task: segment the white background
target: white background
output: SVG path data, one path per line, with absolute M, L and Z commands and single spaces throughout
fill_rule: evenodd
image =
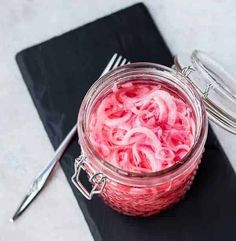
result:
M 90 232 L 62 171 L 58 168 L 50 183 L 19 220 L 13 224 L 9 222 L 10 218 L 32 179 L 52 156 L 53 150 L 37 114 L 14 59 L 17 52 L 25 48 L 77 27 L 137 2 L 130 0 L 96 0 L 92 1 L 86 0 L 8 0 L 0 0 L 0 145 L 0 241 L 20 240 L 29 241 L 49 240 L 54 241 L 76 240 L 85 241 L 92 240 Z M 173 54 L 180 53 L 184 51 L 190 52 L 194 49 L 201 49 L 210 53 L 226 65 L 231 72 L 235 72 L 236 45 L 236 0 L 148 0 L 144 1 L 165 39 Z M 217 134 L 232 164 L 236 169 L 236 138 L 216 127 Z

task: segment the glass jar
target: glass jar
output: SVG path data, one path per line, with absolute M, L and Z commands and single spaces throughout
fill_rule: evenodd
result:
M 235 134 L 236 126 L 232 118 L 232 107 L 230 111 L 222 110 L 209 96 L 210 91 L 215 89 L 217 93 L 222 95 L 222 91 L 217 88 L 213 81 L 209 81 L 213 73 L 221 77 L 224 76 L 225 72 L 219 73 L 211 70 L 215 67 L 215 62 L 206 61 L 204 53 L 195 51 L 192 55 L 192 62 L 193 66 L 182 67 L 179 60 L 175 57 L 175 65 L 171 68 L 152 63 L 135 63 L 126 65 L 113 70 L 96 81 L 91 87 L 84 98 L 78 116 L 78 130 L 79 140 L 82 152 L 80 156 L 75 160 L 75 173 L 72 178 L 73 182 L 78 189 L 87 199 L 91 199 L 94 194 L 99 194 L 106 204 L 121 213 L 134 216 L 147 216 L 156 214 L 170 207 L 184 197 L 185 194 L 190 187 L 196 174 L 203 153 L 207 135 L 208 127 L 207 111 L 211 114 L 211 118 L 225 128 Z M 89 139 L 87 129 L 90 114 L 93 106 L 102 95 L 109 92 L 114 83 L 120 84 L 125 83 L 135 79 L 137 81 L 140 79 L 148 79 L 172 89 L 189 102 L 195 114 L 196 124 L 196 129 L 194 139 L 194 143 L 187 155 L 171 167 L 156 172 L 146 173 L 136 173 L 123 170 L 114 166 L 109 162 L 103 160 L 93 147 Z M 80 174 L 81 170 L 86 171 L 92 186 L 92 190 L 88 191 L 80 181 Z M 205 84 L 200 89 L 193 80 L 198 81 L 200 77 Z M 234 93 L 230 91 L 230 97 L 231 101 L 235 101 Z M 193 78 L 190 75 L 194 72 Z M 230 106 L 230 102 L 226 103 Z M 208 72 L 210 68 L 210 75 Z

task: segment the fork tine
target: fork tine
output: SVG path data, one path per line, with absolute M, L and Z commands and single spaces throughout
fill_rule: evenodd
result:
M 120 66 L 123 66 L 126 62 L 127 61 L 126 58 L 124 58 L 121 63 Z
M 105 74 L 109 71 L 114 69 L 119 66 L 122 66 L 127 63 L 131 63 L 126 61 L 128 60 L 127 59 L 122 57 L 122 56 L 117 54 L 116 52 L 112 57 L 109 63 L 106 67 L 101 75 L 102 77 Z
M 110 70 L 112 69 L 112 65 L 113 65 L 118 54 L 116 53 L 115 53 L 110 60 L 108 64 L 104 70 L 103 71 L 101 75 L 102 76 Z
M 122 60 L 122 56 L 119 56 L 118 58 L 111 69 L 114 69 L 119 66 L 120 61 Z

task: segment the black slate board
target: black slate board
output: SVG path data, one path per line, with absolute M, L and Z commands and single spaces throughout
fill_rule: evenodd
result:
M 52 144 L 56 148 L 76 121 L 78 111 L 82 98 L 90 86 L 98 77 L 115 51 L 127 57 L 131 62 L 142 61 L 157 62 L 168 66 L 172 66 L 172 57 L 169 51 L 148 12 L 143 4 L 137 4 L 129 8 L 120 11 L 45 42 L 22 51 L 16 55 L 16 59 L 25 82 L 27 86 Z M 85 200 L 76 190 L 70 180 L 73 173 L 73 165 L 74 157 L 80 155 L 76 137 L 61 160 L 61 165 L 87 221 L 95 241 L 179 241 L 198 241 L 219 240 L 236 241 L 236 176 L 229 162 L 211 129 L 210 129 L 202 164 L 192 188 L 184 200 L 168 211 L 158 216 L 143 219 L 130 217 L 119 214 L 104 205 L 100 199 L 96 197 L 91 201 Z

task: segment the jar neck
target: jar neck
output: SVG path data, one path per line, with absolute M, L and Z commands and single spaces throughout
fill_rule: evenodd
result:
M 200 156 L 202 154 L 207 134 L 207 127 L 208 129 L 205 107 L 201 98 L 195 88 L 187 78 L 177 71 L 161 65 L 149 63 L 135 63 L 120 67 L 110 72 L 99 79 L 93 84 L 85 96 L 80 109 L 78 117 L 78 131 L 81 148 L 90 161 L 93 166 L 101 172 L 102 172 L 110 179 L 128 185 L 144 186 L 145 185 L 154 185 L 176 177 L 189 169 Z M 177 163 L 170 167 L 160 171 L 148 173 L 137 173 L 125 171 L 114 166 L 110 163 L 102 159 L 93 147 L 89 139 L 89 135 L 87 129 L 90 114 L 93 106 L 100 97 L 108 92 L 115 83 L 123 83 L 133 79 L 150 79 L 166 86 L 178 92 L 185 99 L 189 102 L 195 114 L 196 126 L 196 132 L 194 138 L 194 144 L 186 156 Z

